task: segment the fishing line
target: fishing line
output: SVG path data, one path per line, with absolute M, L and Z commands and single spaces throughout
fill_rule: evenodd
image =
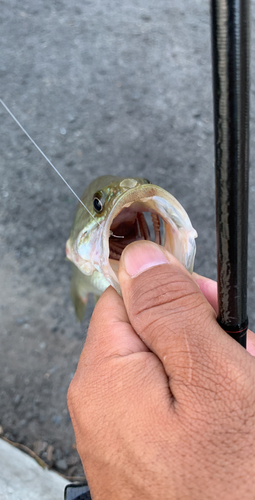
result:
M 3 101 L 4 100 L 0 99 L 0 103 L 2 104 L 5 109 L 24 133 L 36 148 L 50 165 L 59 176 L 73 194 L 77 199 L 99 226 L 101 226 L 101 225 L 86 206 L 84 204 L 68 183 L 57 169 L 36 143 L 31 137 L 29 134 L 20 123 L 7 106 Z M 120 236 L 114 235 L 111 230 L 109 234 L 117 238 L 124 238 L 124 236 Z

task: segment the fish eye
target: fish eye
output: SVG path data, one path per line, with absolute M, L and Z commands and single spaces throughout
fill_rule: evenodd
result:
M 104 201 L 103 193 L 99 192 L 98 192 L 94 194 L 93 199 L 93 206 L 96 212 L 99 213 L 103 211 L 104 205 L 103 201 Z

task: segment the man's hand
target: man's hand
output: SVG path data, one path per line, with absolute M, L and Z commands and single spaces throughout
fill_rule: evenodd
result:
M 111 287 L 103 294 L 95 309 L 79 364 L 68 393 L 68 402 L 79 451 L 90 487 L 93 500 L 235 500 L 255 499 L 255 359 L 219 327 L 213 307 L 217 307 L 214 283 L 197 276 L 192 277 L 176 260 L 163 249 L 150 242 L 143 241 L 128 246 L 123 252 L 120 263 L 119 278 L 123 295 L 123 301 Z M 254 351 L 254 336 L 249 333 L 249 349 Z

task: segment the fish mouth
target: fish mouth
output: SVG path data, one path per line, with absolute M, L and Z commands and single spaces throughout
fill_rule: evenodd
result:
M 192 273 L 196 248 L 195 241 L 197 235 L 186 212 L 180 204 L 173 196 L 163 189 L 150 184 L 146 184 L 127 191 L 119 198 L 109 214 L 104 228 L 102 241 L 104 258 L 102 264 L 102 270 L 105 277 L 119 293 L 121 293 L 118 278 L 118 270 L 119 262 L 122 252 L 130 243 L 143 240 L 152 241 L 162 246 L 172 254 Z
M 160 245 L 164 242 L 164 229 L 163 222 L 159 214 L 155 211 L 146 207 L 146 204 L 140 203 L 135 203 L 128 208 L 125 206 L 113 221 L 110 227 L 109 246 L 109 259 L 119 261 L 122 253 L 122 252 L 126 246 L 135 241 L 145 240 L 152 241 Z M 151 217 L 148 221 L 147 213 Z

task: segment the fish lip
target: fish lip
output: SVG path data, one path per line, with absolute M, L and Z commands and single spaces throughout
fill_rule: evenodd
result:
M 183 208 L 181 204 L 169 193 L 162 188 L 158 186 L 150 184 L 144 184 L 131 189 L 129 189 L 120 196 L 117 199 L 114 205 L 108 215 L 107 218 L 103 233 L 104 235 L 108 230 L 110 233 L 110 227 L 114 219 L 123 208 L 128 203 L 132 204 L 136 202 L 141 202 L 145 198 L 151 199 L 155 196 L 159 196 L 164 199 L 168 202 L 173 204 L 174 203 L 180 212 L 183 212 L 183 217 L 188 219 L 189 223 L 191 224 L 190 220 L 186 212 Z M 142 191 L 143 196 L 140 195 Z
M 111 232 L 111 226 L 113 221 L 125 206 L 134 204 L 135 202 L 148 203 L 154 203 L 156 206 L 155 211 L 159 214 L 166 224 L 171 224 L 171 221 L 176 224 L 177 229 L 186 233 L 187 241 L 190 246 L 189 250 L 191 254 L 190 261 L 187 267 L 188 269 L 189 266 L 192 272 L 196 248 L 194 239 L 197 237 L 197 233 L 193 227 L 186 211 L 174 196 L 158 186 L 151 184 L 144 184 L 129 189 L 120 196 L 117 199 L 114 205 L 108 215 L 102 231 L 102 258 L 101 263 L 104 275 L 111 283 L 120 294 L 121 292 L 118 279 L 111 266 L 109 260 L 109 256 L 110 252 L 109 247 L 109 239 Z M 160 204 L 166 202 L 168 207 L 172 207 L 173 214 L 173 218 L 167 216 Z M 174 217 L 175 221 L 173 222 Z

